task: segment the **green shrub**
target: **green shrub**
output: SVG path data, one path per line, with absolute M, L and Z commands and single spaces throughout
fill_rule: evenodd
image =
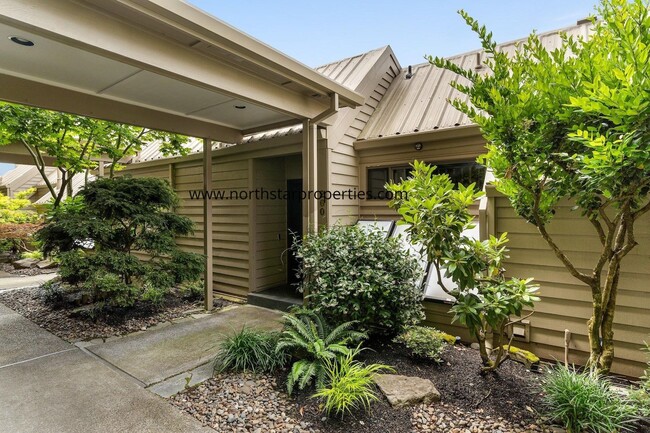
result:
M 43 256 L 42 252 L 37 250 L 38 251 L 26 251 L 21 254 L 21 258 L 25 259 L 29 258 L 30 259 L 43 260 Z
M 419 326 L 414 326 L 408 328 L 396 337 L 395 341 L 404 344 L 409 351 L 411 356 L 418 358 L 423 358 L 432 360 L 438 363 L 442 362 L 441 355 L 448 346 L 444 336 L 441 332 L 431 327 Z
M 570 433 L 609 433 L 623 431 L 630 431 L 636 415 L 636 408 L 613 391 L 608 380 L 591 372 L 577 372 L 572 369 L 560 366 L 546 373 L 542 386 L 544 392 L 543 407 L 546 415 L 549 419 L 562 425 Z
M 346 321 L 356 321 L 360 329 L 373 332 L 396 333 L 406 326 L 417 324 L 423 319 L 422 292 L 417 283 L 422 274 L 417 260 L 402 248 L 398 239 L 394 238 L 385 239 L 384 234 L 377 231 L 368 232 L 356 226 L 337 226 L 314 235 L 308 236 L 296 246 L 296 254 L 302 261 L 300 272 L 302 279 L 301 289 L 307 294 L 306 298 L 310 307 L 320 312 L 333 323 L 342 323 Z
M 381 371 L 394 371 L 390 366 L 379 364 L 366 365 L 354 359 L 362 349 L 357 348 L 338 358 L 325 360 L 325 369 L 327 385 L 317 390 L 313 397 L 322 399 L 324 411 L 329 415 L 333 413 L 343 418 L 346 413 L 351 414 L 353 410 L 363 409 L 369 411 L 371 403 L 378 400 L 374 383 L 374 376 Z
M 229 370 L 259 373 L 266 372 L 271 372 L 285 364 L 287 357 L 283 351 L 276 351 L 279 336 L 278 332 L 261 331 L 247 328 L 242 328 L 242 330 L 235 334 L 226 338 L 220 345 L 220 350 L 215 360 L 215 371 L 222 371 Z
M 138 178 L 124 177 L 112 179 L 99 179 L 85 186 L 76 198 L 69 199 L 51 211 L 49 223 L 37 233 L 37 240 L 42 243 L 45 255 L 56 253 L 60 259 L 60 274 L 63 281 L 89 292 L 94 302 L 101 302 L 108 306 L 130 306 L 139 300 L 160 304 L 172 286 L 199 278 L 204 268 L 204 260 L 201 255 L 180 251 L 175 242 L 175 237 L 191 234 L 194 225 L 189 218 L 175 214 L 174 209 L 178 202 L 176 194 L 164 180 L 155 178 Z M 140 259 L 134 252 L 147 254 L 147 259 Z
M 204 294 L 204 279 L 197 279 L 197 280 L 186 282 L 179 286 L 179 294 L 182 298 L 189 299 L 201 299 Z
M 348 344 L 356 343 L 368 337 L 366 333 L 351 330 L 356 322 L 346 322 L 332 329 L 319 313 L 303 309 L 297 309 L 292 313 L 284 315 L 284 328 L 282 332 L 276 349 L 278 353 L 286 352 L 299 359 L 292 365 L 287 381 L 287 390 L 290 396 L 296 383 L 299 389 L 303 389 L 315 380 L 316 388 L 320 389 L 324 386 L 326 377 L 325 362 L 334 360 L 339 356 L 349 354 Z
M 11 198 L 1 193 L 0 194 L 0 224 L 12 223 L 16 224 L 31 223 L 35 223 L 38 221 L 39 217 L 38 213 L 31 209 L 32 204 L 28 198 L 36 191 L 34 187 L 30 189 L 16 193 L 14 198 Z

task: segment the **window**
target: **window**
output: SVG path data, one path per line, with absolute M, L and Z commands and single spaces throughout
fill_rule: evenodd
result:
M 412 168 L 408 166 L 394 166 L 396 167 L 372 168 L 368 169 L 368 199 L 381 200 L 387 199 L 385 185 L 391 180 L 396 183 L 408 177 Z M 475 162 L 460 162 L 462 163 L 441 164 L 437 164 L 436 174 L 448 174 L 454 184 L 459 184 L 468 185 L 472 183 L 476 183 L 477 187 L 481 188 L 483 184 L 485 176 L 485 167 Z

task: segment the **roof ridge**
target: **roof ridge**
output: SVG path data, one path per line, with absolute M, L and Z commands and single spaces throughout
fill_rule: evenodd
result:
M 391 45 L 386 45 L 361 53 L 351 56 L 337 60 L 321 65 L 312 68 L 317 71 L 320 69 L 323 69 L 333 65 L 341 63 L 345 61 L 349 61 L 353 59 L 367 55 L 371 53 L 379 51 L 384 50 Z
M 592 22 L 582 22 L 584 23 L 577 24 L 539 33 L 535 33 L 538 37 L 542 37 L 570 31 L 591 26 Z M 486 50 L 479 48 L 456 54 L 445 56 L 444 59 L 449 60 L 467 56 L 472 54 L 481 53 Z M 497 44 L 497 47 L 505 47 L 517 43 L 526 41 L 530 35 L 530 32 L 529 35 L 500 43 Z M 423 62 L 418 64 L 408 65 L 414 68 L 428 66 L 432 66 L 430 62 Z M 403 71 L 408 69 L 408 66 L 402 68 Z M 536 31 L 534 29 L 531 33 Z

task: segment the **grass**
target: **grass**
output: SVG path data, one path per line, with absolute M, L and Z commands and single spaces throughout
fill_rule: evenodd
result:
M 637 415 L 637 409 L 626 400 L 616 394 L 612 389 L 608 380 L 588 371 L 580 372 L 564 367 L 559 366 L 547 373 L 543 381 L 544 401 L 544 412 L 549 419 L 562 425 L 570 433 L 606 433 L 630 431 Z
M 281 351 L 276 351 L 276 348 L 280 333 L 268 331 L 260 331 L 244 327 L 242 330 L 235 334 L 226 338 L 220 345 L 220 349 L 215 361 L 215 371 L 222 372 L 227 370 L 258 373 L 271 372 L 285 364 L 287 357 L 285 353 Z
M 365 365 L 354 359 L 360 351 L 359 347 L 349 351 L 347 355 L 342 356 L 334 360 L 327 360 L 325 369 L 328 385 L 321 388 L 312 396 L 323 400 L 323 410 L 329 415 L 333 413 L 339 415 L 343 418 L 346 414 L 350 414 L 355 410 L 369 410 L 372 402 L 379 400 L 375 391 L 374 376 L 381 371 L 394 371 L 391 367 L 380 364 Z

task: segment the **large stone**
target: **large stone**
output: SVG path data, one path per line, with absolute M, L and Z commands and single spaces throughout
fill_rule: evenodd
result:
M 0 264 L 6 263 L 10 263 L 12 258 L 12 256 L 10 253 L 4 252 L 2 253 L 0 253 Z
M 14 268 L 19 269 L 27 269 L 35 267 L 39 261 L 40 260 L 29 258 L 24 258 L 26 259 L 21 259 L 14 262 L 13 263 Z
M 441 397 L 438 391 L 430 380 L 417 377 L 413 377 L 398 375 L 381 374 L 375 377 L 375 382 L 393 407 L 401 407 L 409 405 L 414 405 L 422 403 L 427 404 L 434 402 L 440 401 Z
M 43 261 L 39 261 L 36 265 L 39 269 L 52 269 L 57 267 L 57 264 L 49 260 L 41 260 Z

